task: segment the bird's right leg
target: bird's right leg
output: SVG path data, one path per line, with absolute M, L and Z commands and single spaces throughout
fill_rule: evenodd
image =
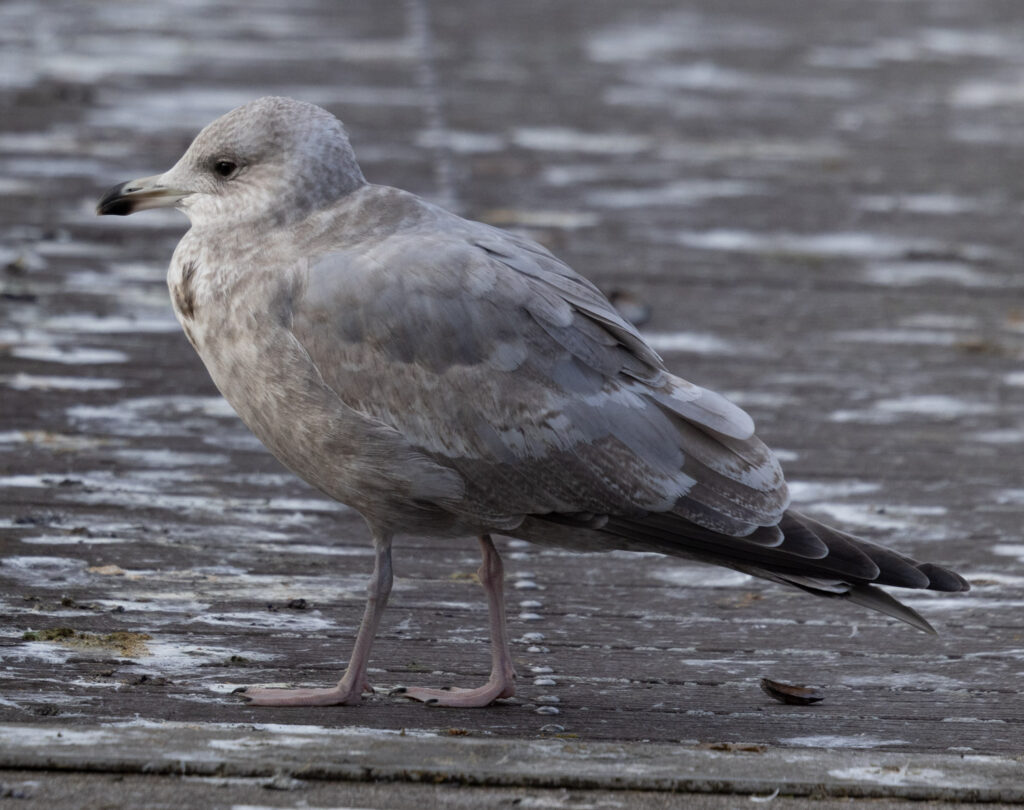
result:
M 394 692 L 435 706 L 458 707 L 464 708 L 486 706 L 498 699 L 512 697 L 515 692 L 515 675 L 507 632 L 503 590 L 503 566 L 500 556 L 489 535 L 483 535 L 479 537 L 482 559 L 477 575 L 486 594 L 488 602 L 492 652 L 492 664 L 490 678 L 483 686 L 470 689 L 455 688 L 443 689 L 420 687 L 402 687 Z
M 392 587 L 393 577 L 391 558 L 391 536 L 374 533 L 375 561 L 373 574 L 369 583 L 366 606 L 347 669 L 336 686 L 328 688 L 308 688 L 292 689 L 270 688 L 246 688 L 239 693 L 254 705 L 269 706 L 317 706 L 343 704 L 353 705 L 359 702 L 364 689 L 368 689 L 367 670 L 371 648 Z

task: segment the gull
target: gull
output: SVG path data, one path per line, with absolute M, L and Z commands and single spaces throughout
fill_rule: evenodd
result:
M 366 182 L 340 120 L 318 106 L 281 97 L 264 97 L 233 110 L 205 127 L 169 172 L 116 185 L 99 201 L 97 213 L 123 215 L 158 207 L 178 207 L 192 222 L 172 256 L 167 278 L 175 315 L 219 390 L 251 430 L 281 462 L 323 493 L 361 512 L 372 534 L 375 562 L 363 617 L 347 668 L 337 684 L 326 688 L 246 688 L 241 694 L 254 704 L 273 706 L 356 704 L 366 690 L 369 655 L 392 585 L 391 538 L 400 532 L 435 538 L 477 536 L 482 556 L 478 576 L 488 598 L 492 672 L 485 685 L 470 689 L 406 688 L 404 695 L 436 706 L 483 706 L 514 694 L 514 675 L 504 611 L 503 566 L 491 534 L 582 551 L 633 550 L 717 564 L 823 596 L 858 603 L 934 633 L 925 620 L 878 585 L 964 592 L 969 584 L 956 573 L 865 541 L 792 510 L 783 474 L 775 455 L 755 436 L 751 416 L 722 396 L 678 377 L 596 287 L 540 245 L 524 237 L 460 217 L 403 190 Z

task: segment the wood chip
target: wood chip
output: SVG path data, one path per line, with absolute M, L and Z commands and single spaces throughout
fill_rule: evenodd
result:
M 808 686 L 787 684 L 762 677 L 760 683 L 761 689 L 771 697 L 780 702 L 793 705 L 809 705 L 824 700 L 824 694 L 817 688 Z

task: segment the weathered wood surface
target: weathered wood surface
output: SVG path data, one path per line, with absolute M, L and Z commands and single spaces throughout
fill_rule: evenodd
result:
M 587 740 L 720 741 L 931 752 L 1019 753 L 1024 746 L 1020 682 L 1024 661 L 1024 453 L 1024 285 L 1020 272 L 1024 246 L 1024 10 L 1002 2 L 593 2 L 365 2 L 132 4 L 99 2 L 0 5 L 4 55 L 0 124 L 0 359 L 2 468 L 0 721 L 77 724 L 143 719 L 465 730 L 514 737 L 568 733 Z M 327 502 L 268 457 L 221 401 L 170 315 L 162 273 L 184 223 L 175 213 L 97 221 L 91 207 L 108 184 L 169 167 L 200 126 L 235 104 L 268 92 L 325 103 L 345 120 L 368 178 L 428 194 L 475 218 L 527 230 L 609 291 L 623 287 L 654 306 L 647 333 L 681 375 L 729 394 L 754 414 L 762 436 L 781 452 L 801 508 L 917 556 L 957 567 L 975 584 L 968 596 L 907 596 L 942 632 L 935 640 L 879 617 L 713 569 L 628 554 L 575 556 L 504 541 L 520 696 L 484 711 L 432 710 L 383 693 L 398 684 L 476 684 L 488 665 L 484 604 L 473 579 L 476 543 L 398 542 L 396 590 L 374 653 L 372 679 L 383 692 L 356 708 L 273 710 L 245 707 L 227 694 L 240 683 L 330 683 L 345 665 L 371 563 L 366 530 L 357 515 Z M 758 689 L 760 677 L 820 685 L 827 698 L 815 707 L 781 706 Z M 86 634 L 146 634 L 135 649 L 27 639 L 23 634 L 63 628 Z

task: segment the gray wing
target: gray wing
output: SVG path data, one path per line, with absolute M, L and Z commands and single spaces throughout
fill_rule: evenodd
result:
M 637 515 L 668 511 L 713 530 L 741 536 L 778 522 L 787 503 L 786 488 L 774 457 L 755 436 L 749 416 L 722 397 L 667 373 L 660 358 L 592 285 L 537 244 L 453 216 L 447 221 L 409 229 L 325 255 L 309 269 L 302 292 L 293 300 L 292 329 L 325 381 L 349 407 L 397 431 L 412 448 L 463 476 L 466 498 L 453 508 L 469 516 L 511 526 L 526 515 Z

